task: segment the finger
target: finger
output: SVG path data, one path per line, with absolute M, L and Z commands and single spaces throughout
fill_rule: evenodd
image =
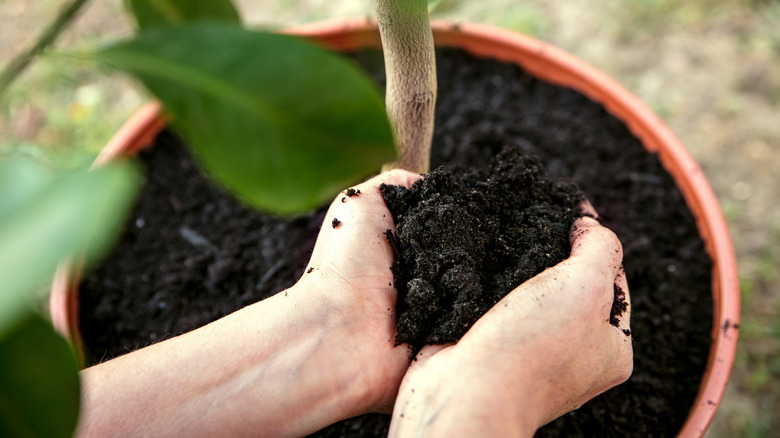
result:
M 598 315 L 600 322 L 610 312 L 614 298 L 614 284 L 622 265 L 622 245 L 614 233 L 590 217 L 583 217 L 576 220 L 572 227 L 571 236 L 572 247 L 570 257 L 557 265 L 544 271 L 517 288 L 530 290 L 532 292 L 510 293 L 505 299 L 513 300 L 527 306 L 534 301 L 540 305 L 545 304 L 553 309 L 557 309 L 565 314 L 567 309 L 572 312 L 576 308 L 581 314 Z M 559 313 L 547 308 L 550 313 Z
M 545 308 L 549 318 L 555 316 L 567 315 L 569 310 L 575 308 L 587 314 L 591 309 L 603 323 L 602 315 L 607 315 L 610 311 L 614 296 L 614 283 L 620 269 L 622 260 L 622 247 L 615 234 L 590 217 L 583 217 L 576 220 L 572 228 L 571 235 L 572 248 L 570 257 L 557 265 L 544 271 L 516 288 L 491 309 L 478 321 L 477 325 L 486 324 L 490 319 L 513 318 L 521 314 L 525 317 L 536 315 L 539 308 Z
M 360 185 L 373 186 L 378 187 L 382 184 L 395 185 L 403 186 L 408 188 L 423 176 L 422 175 L 401 169 L 394 169 L 383 173 L 382 173 L 368 180 Z
M 417 174 L 402 170 L 392 170 L 373 177 L 367 181 L 344 190 L 335 198 L 325 215 L 307 271 L 317 272 L 321 266 L 332 264 L 327 261 L 337 259 L 347 263 L 357 263 L 368 268 L 375 265 L 388 267 L 392 262 L 392 249 L 387 240 L 386 231 L 395 229 L 392 216 L 388 210 L 379 189 L 380 184 L 402 185 L 408 187 L 421 177 Z M 358 253 L 364 257 L 356 261 L 353 256 L 357 257 Z M 354 251 L 355 244 L 364 250 Z M 349 253 L 351 257 L 337 257 Z
M 492 308 L 477 322 L 473 328 L 490 325 L 503 326 L 504 322 L 518 318 L 535 319 L 542 325 L 547 325 L 553 320 L 569 318 L 570 312 L 575 311 L 582 314 L 597 315 L 599 324 L 603 323 L 608 316 L 613 301 L 614 291 L 613 285 L 621 266 L 622 248 L 616 236 L 612 232 L 589 217 L 584 217 L 575 221 L 571 231 L 572 253 L 570 257 L 557 265 L 546 270 L 517 287 Z M 539 320 L 539 309 L 544 309 L 545 317 Z
M 399 169 L 395 169 L 380 174 L 362 183 L 342 191 L 333 202 L 327 215 L 344 222 L 335 215 L 343 212 L 345 217 L 351 217 L 358 213 L 366 213 L 358 215 L 358 219 L 362 219 L 367 215 L 383 213 L 380 215 L 387 219 L 391 216 L 387 214 L 387 208 L 379 188 L 383 184 L 409 187 L 420 178 L 419 174 Z M 393 228 L 392 220 L 382 221 L 384 228 Z M 331 226 L 337 222 L 331 221 Z
M 339 229 L 342 225 L 350 227 L 355 224 L 355 220 L 360 224 L 374 224 L 383 232 L 388 229 L 394 229 L 394 225 L 379 188 L 383 184 L 409 187 L 420 178 L 419 174 L 399 169 L 395 169 L 376 176 L 360 184 L 342 191 L 333 202 L 325 219 L 324 229 L 327 229 L 327 225 L 334 229 Z
M 395 226 L 380 188 L 384 185 L 391 186 L 402 186 L 408 188 L 421 178 L 421 175 L 400 169 L 393 169 L 393 170 L 382 173 L 355 187 L 351 190 L 366 196 L 364 198 L 352 197 L 342 198 L 342 204 L 350 205 L 350 201 L 355 201 L 360 200 L 360 204 L 361 212 L 368 214 L 377 214 L 381 213 L 384 220 L 381 225 L 383 233 L 388 229 L 394 231 Z
M 568 265 L 574 264 L 585 270 L 596 272 L 611 280 L 617 276 L 622 264 L 623 252 L 621 243 L 615 234 L 607 228 L 601 225 L 593 218 L 585 216 L 575 220 L 570 233 L 571 255 L 564 263 Z
M 616 287 L 625 293 L 626 305 L 629 305 L 628 298 L 628 288 L 623 274 L 621 277 L 623 252 L 621 243 L 614 233 L 590 217 L 583 217 L 574 222 L 571 235 L 572 247 L 570 258 L 557 266 L 575 273 L 576 277 L 584 284 L 592 286 L 588 290 L 590 294 L 580 297 L 587 303 L 603 310 L 597 312 L 613 324 L 613 307 L 617 298 Z M 617 316 L 619 322 L 616 327 L 607 323 L 606 328 L 630 334 L 627 311 L 622 313 L 626 313 L 626 323 L 621 327 L 623 315 Z M 568 288 L 564 290 L 572 291 L 576 288 Z M 618 311 L 619 307 L 615 307 L 614 312 Z

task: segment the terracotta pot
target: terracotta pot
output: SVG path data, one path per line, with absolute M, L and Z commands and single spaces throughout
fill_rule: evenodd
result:
M 735 256 L 727 228 L 716 199 L 700 168 L 668 127 L 639 100 L 610 78 L 561 50 L 528 37 L 482 25 L 433 22 L 434 38 L 438 46 L 458 47 L 476 55 L 514 63 L 538 78 L 551 83 L 572 88 L 604 106 L 609 112 L 622 121 L 643 144 L 646 150 L 657 154 L 663 166 L 670 173 L 696 219 L 700 234 L 713 261 L 712 286 L 714 306 L 711 350 L 706 368 L 695 403 L 678 437 L 701 437 L 709 425 L 723 395 L 735 356 L 739 318 L 739 292 Z M 287 32 L 308 38 L 336 51 L 382 46 L 374 20 L 342 21 L 338 20 L 301 26 Z M 138 111 L 112 139 L 98 159 L 98 164 L 122 154 L 132 154 L 151 143 L 155 136 L 166 124 L 158 103 L 150 103 Z M 63 269 L 57 274 L 51 294 L 51 312 L 55 327 L 79 345 L 76 280 Z

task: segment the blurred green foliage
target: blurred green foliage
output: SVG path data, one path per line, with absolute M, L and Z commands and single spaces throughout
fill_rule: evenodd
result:
M 295 214 L 318 207 L 345 187 L 376 171 L 395 157 L 393 138 L 380 94 L 371 81 L 352 64 L 332 53 L 296 37 L 245 30 L 239 27 L 211 22 L 201 22 L 188 25 L 156 26 L 141 32 L 136 38 L 110 47 L 96 54 L 98 59 L 132 73 L 160 100 L 173 119 L 174 126 L 210 175 L 249 205 L 277 214 Z
M 78 420 L 80 391 L 77 361 L 66 340 L 60 336 L 44 318 L 34 313 L 28 313 L 8 330 L 0 330 L 0 429 L 5 437 L 36 437 L 67 438 L 72 436 Z
M 168 0 L 126 0 L 127 7 L 134 17 L 139 28 L 143 29 L 161 25 L 188 23 L 203 19 L 208 20 L 239 24 L 241 20 L 235 7 L 230 1 L 222 0 L 204 0 L 190 1 Z
M 0 276 L 3 280 L 0 290 L 0 428 L 5 436 L 30 436 L 51 437 L 70 436 L 75 428 L 78 413 L 79 391 L 77 362 L 65 339 L 55 332 L 51 325 L 35 312 L 35 303 L 41 291 L 50 281 L 58 264 L 68 257 L 84 258 L 87 264 L 96 260 L 110 247 L 133 201 L 141 178 L 131 163 L 117 163 L 92 170 L 86 166 L 64 169 L 57 168 L 24 150 L 11 152 L 5 150 L 0 158 Z

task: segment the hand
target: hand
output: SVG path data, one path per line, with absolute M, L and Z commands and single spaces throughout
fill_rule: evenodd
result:
M 408 364 L 408 349 L 394 346 L 396 290 L 392 284 L 392 250 L 383 233 L 395 227 L 377 187 L 382 183 L 409 185 L 420 176 L 402 171 L 390 171 L 354 188 L 362 193 L 356 197 L 339 196 L 330 207 L 310 261 L 311 270 L 293 287 L 195 330 L 89 368 L 82 372 L 82 410 L 77 437 L 125 436 L 303 436 L 338 421 L 369 411 L 389 411 Z M 340 220 L 334 229 L 333 218 Z
M 391 412 L 401 380 L 408 366 L 409 354 L 407 346 L 395 346 L 396 324 L 395 310 L 397 293 L 392 272 L 393 253 L 385 234 L 387 230 L 395 230 L 393 220 L 378 189 L 382 183 L 409 187 L 420 175 L 401 170 L 393 170 L 382 174 L 362 184 L 353 187 L 355 194 L 349 197 L 344 192 L 335 199 L 327 213 L 306 272 L 294 289 L 307 289 L 312 300 L 327 309 L 329 317 L 324 324 L 333 331 L 329 336 L 338 336 L 343 354 L 348 354 L 354 368 L 353 382 L 366 391 L 359 406 L 352 406 L 354 415 L 369 412 Z
M 619 327 L 614 327 L 609 321 L 616 285 L 625 291 L 628 303 L 628 289 L 622 267 L 622 247 L 614 234 L 589 216 L 575 221 L 571 232 L 572 252 L 570 258 L 538 275 L 515 289 L 486 314 L 454 345 L 427 346 L 421 351 L 405 376 L 396 402 L 390 436 L 414 434 L 429 436 L 532 436 L 537 428 L 625 380 L 630 376 L 633 365 L 632 346 L 629 329 L 630 307 L 619 317 Z

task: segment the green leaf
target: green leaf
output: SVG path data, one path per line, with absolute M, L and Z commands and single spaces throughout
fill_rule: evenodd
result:
M 29 307 L 32 300 L 31 292 L 50 281 L 58 263 L 71 254 L 84 249 L 87 261 L 93 260 L 105 251 L 118 231 L 133 200 L 139 181 L 139 176 L 133 165 L 126 163 L 106 166 L 90 171 L 84 169 L 55 175 L 28 159 L 18 158 L 0 163 L 0 273 L 0 331 L 16 322 Z
M 67 342 L 55 332 L 50 324 L 37 314 L 28 314 L 8 332 L 0 333 L 0 429 L 3 437 L 72 437 L 78 418 L 80 390 L 77 362 Z
M 396 156 L 391 132 L 381 97 L 371 81 L 343 58 L 295 37 L 268 33 L 261 33 L 213 23 L 199 23 L 186 26 L 150 29 L 135 38 L 98 53 L 97 58 L 138 76 L 174 117 L 174 124 L 210 174 L 247 203 L 261 209 L 282 214 L 291 214 L 311 209 L 332 198 L 338 191 L 375 171 Z
M 230 0 L 126 0 L 127 7 L 135 18 L 139 28 L 144 29 L 155 26 L 171 24 L 181 24 L 201 20 L 219 21 L 229 23 L 240 24 L 240 18 L 236 9 Z
M 36 159 L 24 157 L 15 157 L 9 161 L 0 162 L 0 201 L 0 219 L 8 217 L 33 197 L 48 187 L 54 177 L 50 170 L 44 166 Z

